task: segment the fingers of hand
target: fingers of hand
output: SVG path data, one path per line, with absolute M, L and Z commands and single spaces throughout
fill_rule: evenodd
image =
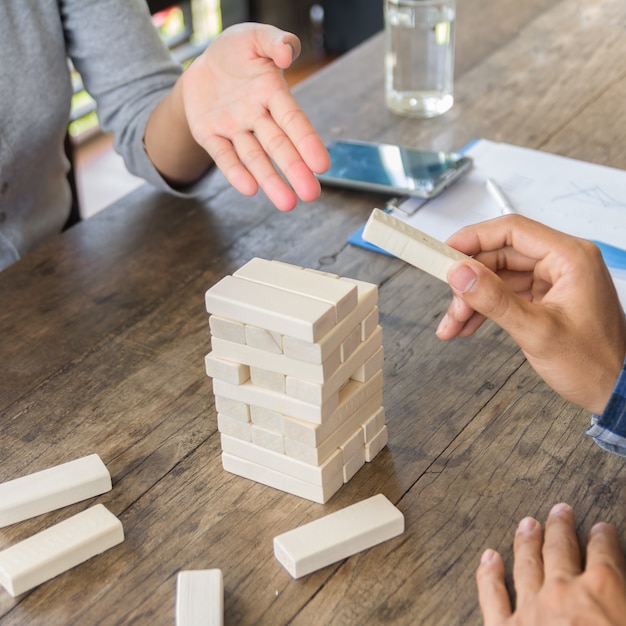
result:
M 519 522 L 514 541 L 514 565 L 513 574 L 517 596 L 517 606 L 522 607 L 533 599 L 541 588 L 544 578 L 544 567 L 542 557 L 542 546 L 543 538 L 541 526 L 535 519 L 528 517 Z
M 499 554 L 492 550 L 486 550 L 483 554 L 476 574 L 479 602 L 483 616 L 485 626 L 495 626 L 502 623 L 505 619 L 511 615 L 511 606 L 505 583 L 505 574 L 503 561 Z
M 626 589 L 626 561 L 620 545 L 619 537 L 614 527 L 604 523 L 599 523 L 593 526 L 589 534 L 587 549 L 586 575 L 590 586 L 599 596 L 619 590 L 623 597 Z
M 224 175 L 230 184 L 242 194 L 248 196 L 256 194 L 258 187 L 257 182 L 240 160 L 230 140 L 217 135 L 208 136 L 203 146 L 214 160 L 216 165 Z
M 233 146 L 243 165 L 263 190 L 269 199 L 279 210 L 288 211 L 295 207 L 297 200 L 296 196 L 275 169 L 266 151 L 253 133 L 244 132 L 235 136 L 233 140 Z
M 264 146 L 271 148 L 270 142 L 277 132 L 286 135 L 299 159 L 304 161 L 312 172 L 321 173 L 327 170 L 330 165 L 330 158 L 325 146 L 310 122 L 289 91 L 285 88 L 274 93 L 269 102 L 269 118 L 259 118 L 259 123 L 255 124 L 254 129 Z M 271 156 L 278 162 L 283 156 L 276 149 L 276 154 Z M 263 124 L 263 122 L 271 122 L 271 124 Z M 284 147 L 279 144 L 279 148 Z
M 511 334 L 519 328 L 525 327 L 528 322 L 528 316 L 533 312 L 524 305 L 524 301 L 515 294 L 495 273 L 478 263 L 462 261 L 457 263 L 450 268 L 447 277 L 450 285 L 458 296 L 471 308 L 497 323 Z
M 543 550 L 543 556 L 546 579 L 568 579 L 581 574 L 581 559 L 580 550 L 576 533 L 573 509 L 567 504 L 562 503 L 554 506 L 550 512 L 545 527 L 545 536 Z

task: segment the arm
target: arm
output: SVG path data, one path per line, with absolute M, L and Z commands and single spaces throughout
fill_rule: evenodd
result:
M 626 564 L 617 533 L 613 527 L 603 523 L 595 524 L 589 532 L 584 570 L 581 562 L 573 511 L 568 505 L 558 504 L 552 508 L 545 526 L 545 538 L 539 523 L 532 518 L 524 518 L 518 526 L 514 541 L 514 560 L 513 575 L 516 593 L 516 608 L 513 612 L 505 584 L 504 566 L 501 556 L 493 550 L 485 550 L 476 574 L 480 604 L 486 626 L 499 626 L 519 624 L 590 624 L 606 626 L 626 623 Z
M 167 180 L 178 186 L 188 184 L 199 178 L 214 160 L 231 184 L 244 195 L 254 195 L 260 187 L 280 210 L 291 210 L 297 202 L 296 195 L 305 201 L 315 200 L 321 191 L 314 174 L 328 169 L 329 159 L 325 146 L 290 93 L 282 73 L 299 54 L 300 44 L 296 36 L 270 26 L 243 24 L 225 30 L 183 74 L 172 90 L 156 107 L 149 118 L 145 135 L 146 150 L 154 165 Z M 285 176 L 289 184 L 285 182 L 272 163 L 272 159 Z
M 597 414 L 604 411 L 620 373 L 626 353 L 626 320 L 610 276 L 597 247 L 587 241 L 566 235 L 515 214 L 462 229 L 447 241 L 450 245 L 473 257 L 476 261 L 459 263 L 449 269 L 448 280 L 453 290 L 453 299 L 436 333 L 444 340 L 471 335 L 487 317 L 507 331 L 518 344 L 537 373 L 561 396 Z

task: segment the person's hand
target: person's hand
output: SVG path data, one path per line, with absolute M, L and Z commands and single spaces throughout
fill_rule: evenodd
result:
M 305 202 L 319 197 L 320 185 L 313 173 L 323 173 L 331 163 L 324 144 L 291 94 L 282 73 L 300 53 L 300 42 L 296 36 L 267 25 L 241 24 L 225 30 L 182 75 L 183 104 L 192 136 L 210 155 L 231 184 L 244 195 L 254 195 L 260 186 L 275 206 L 281 210 L 291 210 L 297 203 L 296 195 Z M 275 168 L 272 160 L 283 174 L 293 189 L 288 185 Z
M 518 215 L 512 215 L 469 226 L 448 239 L 449 245 L 473 257 L 472 261 L 455 263 L 446 275 L 453 292 L 453 299 L 437 330 L 438 337 L 444 340 L 470 336 L 488 317 L 511 335 L 539 375 L 561 396 L 597 414 L 602 413 L 610 397 L 620 372 L 626 352 L 626 320 L 610 275 L 596 246 L 584 240 L 569 236 Z
M 626 563 L 616 530 L 608 524 L 598 523 L 589 532 L 585 564 L 583 569 L 576 533 L 573 510 L 567 504 L 558 504 L 553 507 L 545 524 L 545 538 L 539 523 L 532 518 L 524 518 L 518 526 L 514 540 L 514 558 L 513 575 L 516 594 L 516 606 L 513 612 L 505 584 L 505 569 L 501 556 L 490 548 L 483 553 L 476 575 L 479 599 L 485 626 L 539 625 L 544 626 L 574 624 L 601 626 L 626 624 Z

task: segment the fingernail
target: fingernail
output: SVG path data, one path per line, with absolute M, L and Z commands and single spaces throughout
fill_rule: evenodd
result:
M 441 320 L 436 330 L 436 335 L 438 335 L 443 331 L 445 330 L 449 323 L 449 317 L 447 313 L 446 313 Z
M 452 288 L 461 293 L 465 293 L 473 288 L 477 280 L 477 275 L 473 268 L 466 264 L 461 263 L 452 267 L 447 276 L 448 282 Z
M 560 503 L 553 506 L 549 513 L 549 517 L 558 516 L 562 514 L 571 512 L 572 508 L 568 504 L 564 503 Z
M 608 524 L 604 522 L 597 522 L 599 523 L 594 524 L 590 530 L 589 532 L 589 536 L 591 536 L 599 532 L 604 531 L 608 528 L 612 527 Z
M 481 564 L 487 564 L 493 562 L 496 557 L 496 551 L 492 549 L 487 549 L 482 553 L 480 561 Z
M 536 530 L 539 524 L 534 518 L 530 517 L 525 517 L 519 522 L 516 533 L 527 533 Z

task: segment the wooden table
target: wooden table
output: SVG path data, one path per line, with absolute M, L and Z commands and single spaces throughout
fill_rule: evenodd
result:
M 113 474 L 114 490 L 96 499 L 0 530 L 1 548 L 100 501 L 123 520 L 126 542 L 16 599 L 0 591 L 0 624 L 169 624 L 173 623 L 175 576 L 180 569 L 218 567 L 224 574 L 226 624 L 475 624 L 480 622 L 473 575 L 481 553 L 487 545 L 501 550 L 510 568 L 512 535 L 519 519 L 528 514 L 543 520 L 552 504 L 565 499 L 576 508 L 581 536 L 600 518 L 615 524 L 625 538 L 626 463 L 602 451 L 583 434 L 590 416 L 565 402 L 540 381 L 508 336 L 490 323 L 471 339 L 442 344 L 433 333 L 450 297 L 447 285 L 397 260 L 349 246 L 345 240 L 385 198 L 363 193 L 325 189 L 319 201 L 282 215 L 261 196 L 244 200 L 214 173 L 211 194 L 200 201 L 183 201 L 143 188 L 57 238 L 0 275 L 0 482 L 97 451 Z M 277 259 L 378 283 L 385 350 L 385 405 L 390 443 L 325 505 L 316 504 L 223 472 L 211 382 L 204 374 L 203 357 L 211 347 L 203 292 L 254 256 Z M 626 4 L 621 0 L 478 0 L 458 3 L 456 104 L 446 116 L 424 122 L 397 117 L 384 109 L 382 89 L 382 39 L 379 35 L 298 87 L 297 96 L 324 138 L 344 137 L 397 142 L 424 148 L 454 149 L 479 136 L 626 168 Z M 403 536 L 295 582 L 275 559 L 271 548 L 274 535 L 377 493 L 384 493 L 406 516 Z

